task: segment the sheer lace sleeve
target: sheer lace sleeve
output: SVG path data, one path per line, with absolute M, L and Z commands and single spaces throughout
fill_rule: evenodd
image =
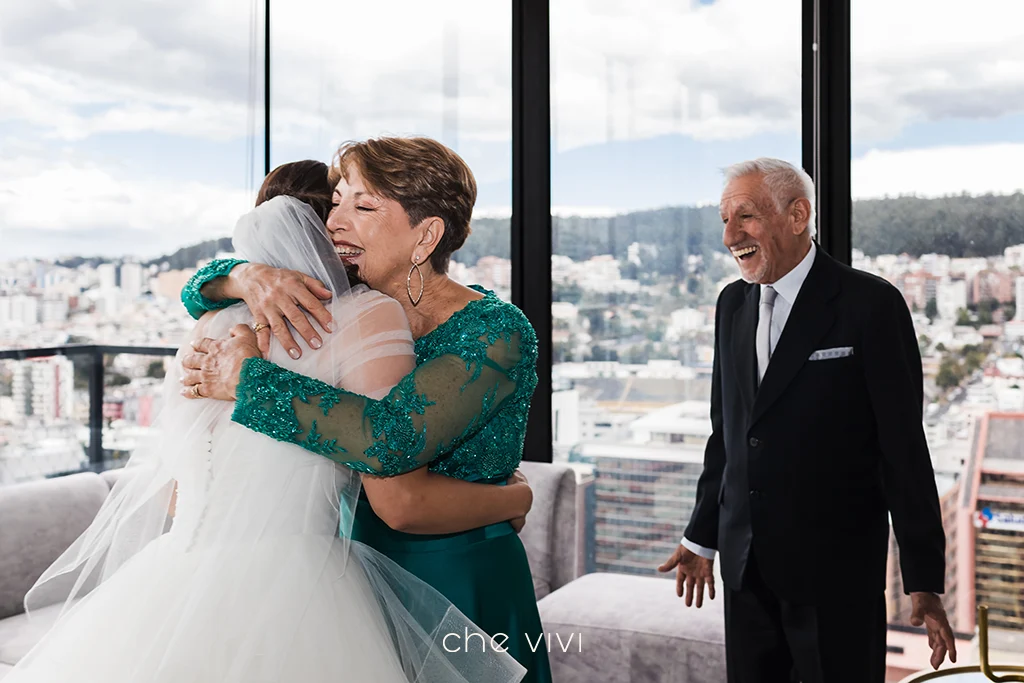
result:
M 219 277 L 226 276 L 232 268 L 247 261 L 238 259 L 216 259 L 199 269 L 190 279 L 183 288 L 181 295 L 182 302 L 191 317 L 198 320 L 205 312 L 226 308 L 240 301 L 238 300 L 213 301 L 202 295 L 200 290 L 207 283 Z
M 295 373 L 259 358 L 248 359 L 242 368 L 233 420 L 245 426 L 282 441 L 292 442 L 366 474 L 392 476 L 419 468 L 471 438 L 530 375 L 520 362 L 523 330 L 510 328 L 505 331 L 489 331 L 423 363 L 399 381 L 383 399 L 375 400 Z

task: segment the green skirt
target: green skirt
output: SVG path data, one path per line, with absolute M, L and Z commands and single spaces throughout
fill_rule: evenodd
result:
M 352 538 L 375 549 L 439 591 L 480 628 L 494 638 L 500 633 L 508 637 L 503 645 L 528 671 L 523 683 L 551 683 L 551 672 L 530 569 L 524 547 L 511 525 L 505 522 L 457 534 L 441 535 L 416 535 L 396 531 L 387 526 L 374 512 L 366 498 L 360 498 L 352 529 Z

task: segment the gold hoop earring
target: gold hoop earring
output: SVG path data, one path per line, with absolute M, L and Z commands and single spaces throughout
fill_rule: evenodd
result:
M 414 261 L 413 265 L 408 274 L 407 279 L 407 292 L 410 300 L 413 306 L 417 306 L 421 299 L 424 291 L 424 279 L 421 271 L 420 270 L 418 262 Z M 418 295 L 414 298 L 411 289 L 411 278 L 414 271 L 419 275 L 420 282 Z

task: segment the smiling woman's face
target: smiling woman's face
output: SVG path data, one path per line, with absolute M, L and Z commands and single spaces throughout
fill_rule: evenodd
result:
M 357 166 L 352 164 L 347 167 L 347 177 L 342 177 L 336 186 L 333 197 L 334 207 L 327 221 L 327 229 L 337 252 L 349 271 L 353 272 L 371 288 L 393 295 L 404 290 L 408 271 L 412 264 L 412 255 L 419 239 L 421 230 L 410 225 L 408 216 L 399 202 L 381 196 L 367 187 Z

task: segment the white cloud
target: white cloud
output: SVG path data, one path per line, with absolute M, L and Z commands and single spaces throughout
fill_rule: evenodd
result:
M 1024 190 L 1024 169 L 1019 161 L 1024 157 L 1024 144 L 1003 144 L 937 147 L 923 149 L 888 151 L 873 150 L 853 161 L 851 169 L 852 192 L 855 199 L 915 194 L 919 196 L 934 197 L 964 193 L 973 194 L 1008 194 Z
M 46 164 L 30 157 L 0 160 L 0 176 L 6 179 L 0 192 L 0 226 L 35 231 L 40 241 L 49 242 L 56 236 L 85 235 L 102 239 L 105 233 L 113 235 L 156 233 L 158 237 L 146 241 L 163 246 L 168 244 L 182 246 L 214 237 L 229 235 L 236 221 L 252 204 L 252 198 L 246 192 L 194 182 L 172 183 L 129 176 L 121 172 L 91 164 L 75 164 L 65 160 Z M 136 252 L 133 244 L 106 244 L 107 253 L 115 254 Z
M 680 132 L 700 140 L 738 139 L 765 132 L 798 132 L 800 123 L 800 4 L 781 0 L 720 0 L 709 7 L 670 0 L 646 0 L 628 3 L 594 2 L 590 0 L 566 0 L 552 4 L 552 94 L 558 150 L 563 150 L 582 145 Z
M 867 143 L 896 138 L 907 125 L 925 121 L 938 121 L 955 118 L 982 119 L 1024 112 L 1024 4 L 1016 0 L 988 0 L 977 3 L 925 0 L 861 0 L 853 4 L 852 25 L 852 92 L 854 140 Z
M 792 0 L 719 0 L 709 6 L 672 0 L 561 0 L 552 4 L 553 105 L 558 149 L 677 132 L 703 140 L 735 140 L 766 132 L 798 133 L 800 120 L 800 5 Z M 49 130 L 48 135 L 71 140 L 116 129 L 145 130 L 218 139 L 246 134 L 248 116 L 250 4 L 229 0 L 182 0 L 139 3 L 129 0 L 78 0 L 59 3 L 0 0 L 4 24 L 0 38 L 0 119 L 28 120 Z M 440 132 L 446 106 L 443 90 L 444 35 L 454 29 L 459 55 L 456 105 L 460 140 L 507 140 L 510 129 L 510 8 L 505 0 L 380 1 L 372 3 L 342 3 L 331 0 L 291 0 L 274 14 L 274 133 L 281 142 L 331 145 L 342 139 L 392 132 Z M 959 115 L 970 117 L 1024 111 L 1024 4 L 1016 0 L 990 0 L 974 5 L 948 0 L 857 0 L 853 12 L 854 138 L 866 142 L 890 139 L 909 123 Z M 110 111 L 82 111 L 88 104 L 109 104 Z

